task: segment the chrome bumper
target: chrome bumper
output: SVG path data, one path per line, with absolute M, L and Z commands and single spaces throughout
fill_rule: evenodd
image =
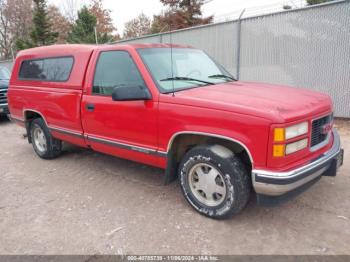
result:
M 8 114 L 9 110 L 8 109 L 8 103 L 0 103 L 0 114 Z
M 333 135 L 334 139 L 332 148 L 328 151 L 308 164 L 293 170 L 285 172 L 272 172 L 265 170 L 252 170 L 252 176 L 253 186 L 257 194 L 268 196 L 279 196 L 284 195 L 301 187 L 322 176 L 335 176 L 338 167 L 342 165 L 343 157 L 343 151 L 341 147 L 340 139 L 339 135 L 335 129 L 333 129 Z

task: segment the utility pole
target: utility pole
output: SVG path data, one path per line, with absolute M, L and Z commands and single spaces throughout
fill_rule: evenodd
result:
M 98 44 L 97 30 L 96 25 L 94 28 L 95 37 L 96 45 Z

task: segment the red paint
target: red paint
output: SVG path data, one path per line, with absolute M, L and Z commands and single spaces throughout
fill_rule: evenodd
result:
M 332 143 L 315 152 L 306 149 L 283 158 L 272 158 L 272 138 L 274 127 L 283 127 L 296 123 L 307 121 L 311 124 L 312 119 L 332 112 L 332 102 L 329 96 L 303 89 L 258 83 L 234 82 L 192 89 L 171 94 L 161 94 L 135 49 L 140 48 L 170 47 L 164 44 L 152 44 L 146 45 L 138 44 L 136 45 L 107 45 L 101 46 L 67 45 L 36 48 L 20 52 L 15 63 L 8 93 L 11 116 L 17 119 L 25 120 L 25 110 L 32 110 L 41 114 L 50 128 L 57 128 L 77 134 L 77 136 L 51 131 L 55 137 L 83 147 L 91 147 L 97 151 L 164 168 L 166 167 L 165 153 L 169 150 L 169 143 L 175 134 L 183 132 L 207 133 L 230 138 L 243 144 L 249 151 L 254 162 L 253 167 L 258 169 L 285 170 L 302 165 L 329 149 Z M 137 65 L 152 96 L 152 100 L 120 102 L 112 101 L 111 97 L 96 96 L 91 94 L 95 66 L 100 52 L 109 50 L 123 50 L 128 52 Z M 22 81 L 17 78 L 21 62 L 27 59 L 54 57 L 59 56 L 74 56 L 74 65 L 69 80 L 63 83 L 28 81 Z M 110 142 L 134 147 L 132 150 L 86 139 L 90 135 Z M 91 103 L 95 104 L 95 112 L 89 112 L 85 106 Z M 163 152 L 163 156 L 141 151 L 145 148 L 153 152 Z

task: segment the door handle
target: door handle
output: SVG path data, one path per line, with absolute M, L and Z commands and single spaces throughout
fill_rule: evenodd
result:
M 93 104 L 86 104 L 86 107 L 87 111 L 91 111 L 90 112 L 94 111 L 95 107 L 95 105 Z

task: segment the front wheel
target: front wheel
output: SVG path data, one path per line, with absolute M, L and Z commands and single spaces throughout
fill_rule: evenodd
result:
M 59 140 L 54 138 L 49 131 L 44 121 L 40 118 L 36 118 L 31 122 L 30 129 L 31 140 L 33 145 L 34 150 L 37 154 L 40 157 L 44 159 L 52 159 L 60 155 L 62 148 L 62 142 Z
M 200 213 L 209 217 L 216 218 L 224 218 L 239 213 L 247 204 L 250 196 L 251 186 L 250 179 L 245 167 L 241 160 L 237 157 L 228 149 L 220 145 L 203 146 L 197 146 L 186 153 L 181 162 L 179 169 L 179 174 L 183 193 L 186 199 L 190 204 L 194 208 Z

